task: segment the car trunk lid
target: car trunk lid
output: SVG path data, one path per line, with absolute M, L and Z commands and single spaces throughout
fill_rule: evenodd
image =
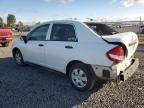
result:
M 3 28 L 5 29 L 0 29 L 0 38 L 4 38 L 11 37 L 12 36 L 12 32 L 11 29 L 7 29 Z
M 135 33 L 131 32 L 126 32 L 124 33 L 120 33 L 112 35 L 108 35 L 102 36 L 103 40 L 104 40 L 109 43 L 113 44 L 114 43 L 120 43 L 124 44 L 127 50 L 127 54 L 126 59 L 130 59 L 134 54 L 138 46 L 138 41 L 139 43 L 137 35 Z

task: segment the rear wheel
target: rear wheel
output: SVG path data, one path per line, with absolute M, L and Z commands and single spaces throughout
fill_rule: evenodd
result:
M 73 65 L 72 66 L 69 71 L 69 75 L 72 85 L 77 89 L 81 91 L 84 91 L 89 90 L 93 88 L 95 83 L 95 77 L 91 71 L 89 67 L 90 66 L 88 66 L 85 64 L 79 63 L 77 63 Z
M 18 50 L 17 49 L 14 53 L 14 57 L 16 64 L 21 65 L 21 66 L 25 64 L 24 63 L 23 57 L 20 51 Z
M 2 43 L 2 47 L 8 47 L 9 45 L 9 43 Z

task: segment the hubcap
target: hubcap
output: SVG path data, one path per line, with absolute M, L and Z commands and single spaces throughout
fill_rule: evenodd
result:
M 22 60 L 21 62 L 22 59 L 21 56 L 19 52 L 16 52 L 15 57 L 17 63 L 20 64 L 21 64 Z
M 87 77 L 84 71 L 80 69 L 74 69 L 71 74 L 72 81 L 75 86 L 79 88 L 82 88 L 86 86 L 87 82 Z

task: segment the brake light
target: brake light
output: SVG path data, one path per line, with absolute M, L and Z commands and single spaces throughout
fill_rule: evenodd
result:
M 118 63 L 122 62 L 124 58 L 124 51 L 123 47 L 119 46 L 116 47 L 112 49 L 106 53 L 107 56 L 110 60 L 115 62 Z
M 12 36 L 12 32 L 10 32 L 10 36 Z

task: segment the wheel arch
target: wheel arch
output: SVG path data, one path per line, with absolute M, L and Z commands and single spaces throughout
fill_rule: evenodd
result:
M 70 67 L 76 63 L 81 63 L 85 64 L 85 63 L 79 60 L 73 60 L 69 62 L 66 67 L 66 74 L 68 77 Z
M 15 51 L 19 50 L 20 52 L 20 49 L 16 47 L 14 49 L 13 47 L 12 54 L 14 56 Z

